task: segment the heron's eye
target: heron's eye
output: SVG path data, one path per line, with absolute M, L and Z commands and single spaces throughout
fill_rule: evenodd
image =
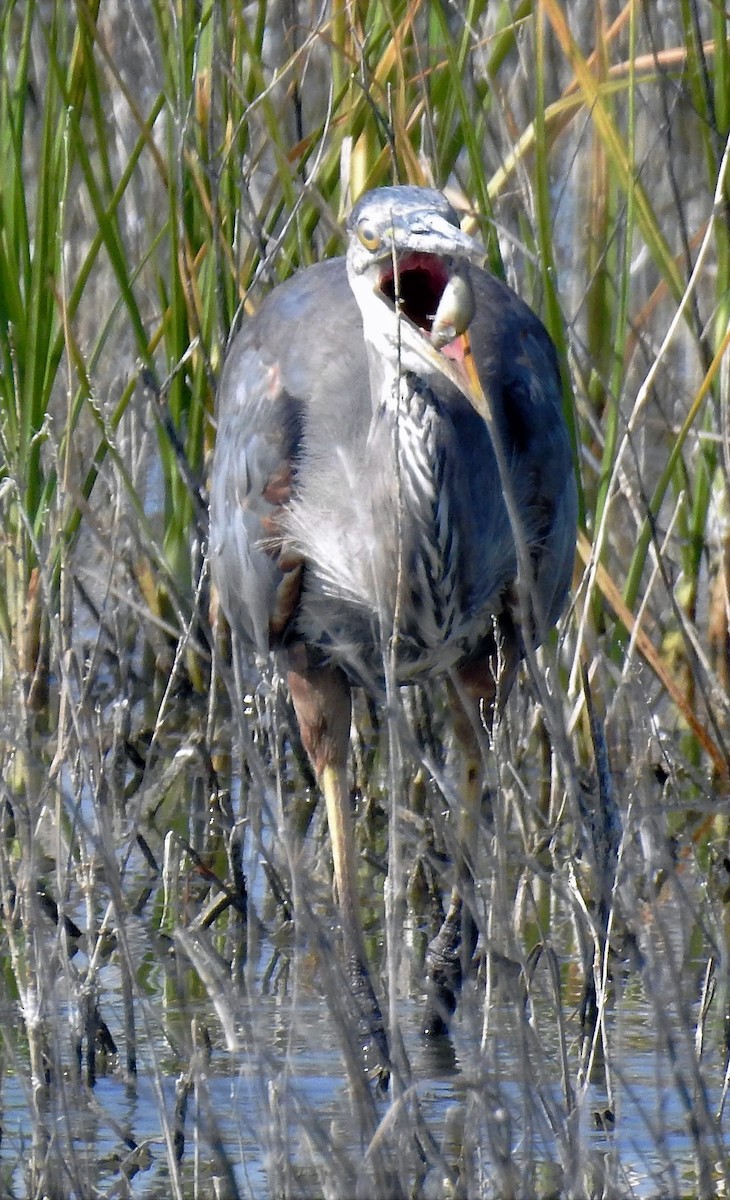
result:
M 357 227 L 357 236 L 361 243 L 367 250 L 372 251 L 378 250 L 381 244 L 381 239 L 379 235 L 368 221 L 361 221 Z

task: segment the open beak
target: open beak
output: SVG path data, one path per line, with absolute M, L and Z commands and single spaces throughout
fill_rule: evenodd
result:
M 463 391 L 466 397 L 485 422 L 490 423 L 491 410 L 482 386 L 476 367 L 471 348 L 471 344 L 468 332 L 462 334 L 465 344 L 463 363 L 463 369 L 467 384 L 467 389 Z
M 475 364 L 468 330 L 464 331 L 443 349 L 439 350 L 417 330 L 410 330 L 406 338 L 409 348 L 417 353 L 425 365 L 445 376 L 464 396 L 484 421 L 489 422 L 490 410 Z M 404 324 L 404 330 L 409 327 Z
M 450 225 L 447 231 L 433 230 L 433 249 L 402 252 L 396 260 L 384 261 L 379 283 L 380 296 L 395 308 L 402 319 L 400 336 L 403 344 L 420 359 L 429 374 L 435 372 L 447 378 L 465 397 L 484 420 L 489 419 L 489 408 L 474 361 L 468 329 L 475 312 L 474 294 L 467 266 L 469 262 L 481 265 L 486 253 L 480 244 Z

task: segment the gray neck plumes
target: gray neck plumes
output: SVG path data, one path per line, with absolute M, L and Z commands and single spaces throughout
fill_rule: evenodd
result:
M 390 526 L 393 564 L 386 576 L 389 597 L 383 596 L 384 609 L 396 624 L 395 634 L 424 649 L 443 643 L 452 632 L 458 609 L 457 528 L 451 509 L 452 482 L 446 445 L 451 429 L 441 410 L 441 404 L 425 381 L 410 373 L 388 378 L 382 371 L 379 411 L 374 415 L 370 441 L 372 453 L 381 457 L 381 491 L 373 496 L 374 505 L 381 508 L 381 519 Z

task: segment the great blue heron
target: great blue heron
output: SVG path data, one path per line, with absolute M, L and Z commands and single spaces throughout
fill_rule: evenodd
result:
M 458 697 L 462 737 L 472 708 L 487 720 L 509 691 L 526 642 L 535 647 L 564 606 L 574 558 L 576 502 L 569 441 L 561 410 L 561 387 L 555 348 L 541 322 L 510 288 L 481 268 L 484 249 L 460 230 L 457 215 L 441 193 L 417 187 L 383 187 L 360 198 L 347 221 L 347 254 L 301 271 L 271 292 L 234 341 L 221 378 L 210 512 L 210 554 L 213 577 L 232 630 L 262 655 L 277 651 L 285 667 L 304 746 L 325 797 L 344 942 L 352 985 L 383 1059 L 388 1058 L 381 1018 L 369 976 L 358 901 L 353 821 L 347 779 L 352 684 L 382 696 L 386 679 L 398 685 L 446 675 Z M 474 770 L 463 805 L 467 823 L 481 789 Z

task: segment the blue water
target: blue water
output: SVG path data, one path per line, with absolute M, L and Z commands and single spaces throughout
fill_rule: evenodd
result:
M 633 997 L 618 1002 L 608 1018 L 615 1054 L 611 1054 L 611 1110 L 616 1122 L 609 1131 L 597 1127 L 596 1116 L 610 1106 L 605 1087 L 591 1084 L 577 1094 L 573 1119 L 568 1121 L 560 1079 L 557 1041 L 550 1036 L 551 1014 L 539 1013 L 544 1033 L 522 1054 L 515 1038 L 515 1006 L 499 1001 L 490 1014 L 491 1028 L 505 1031 L 481 1051 L 468 1015 L 454 1023 L 453 1058 L 431 1048 L 418 1037 L 419 999 L 405 999 L 398 1010 L 410 1071 L 411 1101 L 416 1097 L 423 1120 L 447 1162 L 461 1152 L 465 1138 L 481 1154 L 484 1179 L 500 1179 L 489 1164 L 501 1147 L 519 1177 L 548 1194 L 551 1180 L 559 1191 L 573 1176 L 573 1186 L 595 1188 L 595 1194 L 644 1198 L 691 1194 L 695 1183 L 695 1145 L 679 1080 L 689 1067 L 673 1066 L 654 1036 L 647 1011 Z M 257 995 L 248 1035 L 242 1028 L 237 1051 L 214 1044 L 210 1064 L 201 1068 L 198 1091 L 189 1095 L 181 1183 L 183 1196 L 211 1196 L 210 1139 L 218 1136 L 234 1172 L 239 1195 L 264 1200 L 286 1183 L 271 1165 L 283 1162 L 311 1178 L 311 1160 L 337 1153 L 358 1164 L 363 1152 L 339 1047 L 320 997 L 301 985 L 296 999 Z M 127 1172 L 127 1196 L 145 1198 L 172 1195 L 162 1113 L 172 1123 L 180 1064 L 163 1032 L 178 1020 L 173 1007 L 161 1017 L 152 1045 L 141 1034 L 139 1074 L 131 1084 L 113 1060 L 92 1091 L 77 1089 L 71 1077 L 56 1091 L 56 1108 L 49 1113 L 49 1126 L 63 1142 L 67 1119 L 76 1130 L 72 1150 L 75 1171 L 106 1196 Z M 22 1197 L 29 1133 L 27 1094 L 10 1071 L 5 1077 L 1 1168 L 13 1165 L 11 1194 Z M 425 1200 L 444 1194 L 442 1172 L 434 1165 L 421 1182 Z M 710 1103 L 717 1108 L 721 1081 L 715 1071 Z M 390 1099 L 378 1100 L 379 1117 L 388 1119 Z M 296 1174 L 289 1182 L 294 1196 L 303 1185 Z M 200 1014 L 212 1029 L 210 1010 L 201 1005 Z M 65 1093 L 69 1114 L 57 1098 Z M 132 1153 L 125 1137 L 142 1149 Z M 143 1169 L 129 1171 L 136 1158 Z M 192 1014 L 188 1004 L 182 1026 Z

